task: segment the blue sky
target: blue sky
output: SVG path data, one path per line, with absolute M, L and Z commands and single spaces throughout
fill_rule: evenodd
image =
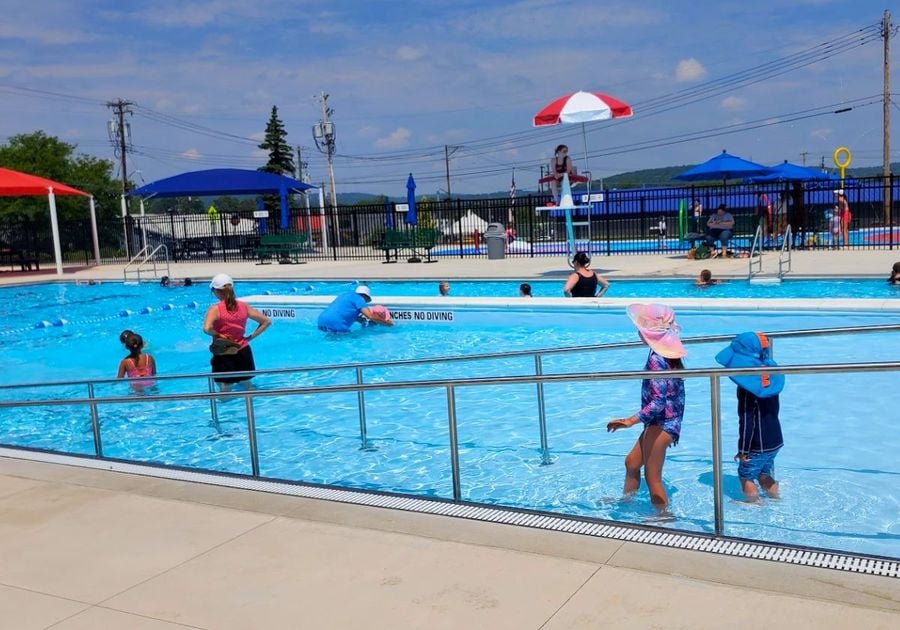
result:
M 321 116 L 316 94 L 327 92 L 337 133 L 337 191 L 403 194 L 408 173 L 413 171 L 422 195 L 447 189 L 443 145 L 450 145 L 450 190 L 468 193 L 507 190 L 514 167 L 518 189 L 535 189 L 540 167 L 560 141 L 568 144 L 583 169 L 581 126 L 531 127 L 533 113 L 558 96 L 581 89 L 608 93 L 635 106 L 632 120 L 590 124 L 586 129 L 590 166 L 595 178 L 635 169 L 700 162 L 723 149 L 770 165 L 785 159 L 816 164 L 841 144 L 852 148 L 855 167 L 881 164 L 882 43 L 867 30 L 881 20 L 884 2 L 812 0 L 741 2 L 697 0 L 693 2 L 545 0 L 312 1 L 234 0 L 132 2 L 100 0 L 0 0 L 0 138 L 40 129 L 76 144 L 82 152 L 113 159 L 107 135 L 108 100 L 123 98 L 140 105 L 131 119 L 134 152 L 128 166 L 138 183 L 186 171 L 220 167 L 256 168 L 265 161 L 257 147 L 272 105 L 278 105 L 291 144 L 304 146 L 313 183 L 326 180 L 325 159 L 314 147 L 310 128 Z M 773 71 L 807 51 L 809 64 L 777 75 Z M 825 60 L 817 44 L 838 41 L 840 50 Z M 852 112 L 825 114 L 850 101 Z M 756 68 L 757 82 L 735 73 Z M 897 39 L 892 40 L 892 65 L 897 66 Z M 895 70 L 892 91 L 900 92 Z

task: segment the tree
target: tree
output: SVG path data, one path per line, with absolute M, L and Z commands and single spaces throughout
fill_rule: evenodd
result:
M 283 175 L 293 176 L 295 169 L 293 159 L 293 150 L 286 140 L 287 133 L 283 123 L 278 116 L 277 106 L 273 106 L 269 120 L 266 126 L 264 142 L 258 145 L 260 149 L 268 151 L 269 157 L 267 164 L 258 170 Z
M 113 217 L 118 215 L 119 184 L 112 179 L 113 165 L 111 161 L 76 153 L 76 146 L 47 135 L 42 130 L 31 133 L 12 136 L 6 144 L 0 145 L 0 163 L 3 167 L 58 181 L 93 195 L 97 205 L 98 214 L 102 217 Z M 20 197 L 0 198 L 0 216 L 25 216 L 35 219 L 39 223 L 50 222 L 46 196 L 40 197 Z M 57 206 L 60 219 L 84 219 L 87 215 L 87 204 L 84 198 L 57 196 Z

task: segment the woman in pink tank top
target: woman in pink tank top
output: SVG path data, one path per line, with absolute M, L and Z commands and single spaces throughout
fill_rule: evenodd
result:
M 204 332 L 213 338 L 213 344 L 209 347 L 213 353 L 211 364 L 213 373 L 242 372 L 251 372 L 255 370 L 255 362 L 249 342 L 258 336 L 270 326 L 271 320 L 265 315 L 244 302 L 237 300 L 233 288 L 233 280 L 227 274 L 218 274 L 212 280 L 210 286 L 213 293 L 219 301 L 207 310 L 203 327 Z M 222 391 L 228 391 L 233 383 L 249 381 L 252 376 L 224 377 L 215 379 Z M 246 336 L 247 320 L 256 321 L 257 327 L 250 335 Z

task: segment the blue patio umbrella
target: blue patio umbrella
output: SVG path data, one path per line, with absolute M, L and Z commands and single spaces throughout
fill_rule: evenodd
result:
M 840 179 L 837 175 L 830 174 L 817 169 L 807 167 L 791 163 L 785 160 L 784 162 L 770 168 L 770 174 L 766 175 L 748 178 L 747 180 L 755 183 L 776 182 L 809 181 L 831 181 Z
M 268 231 L 267 218 L 260 218 L 258 221 L 258 228 L 259 234 L 266 234 Z M 257 197 L 257 209 L 260 211 L 265 211 L 265 206 L 264 201 L 262 197 Z
M 730 154 L 723 150 L 722 153 L 675 176 L 674 179 L 682 181 L 694 181 L 723 180 L 754 177 L 767 175 L 772 171 L 768 167 Z
M 280 230 L 286 230 L 289 226 L 289 215 L 287 195 L 287 187 L 283 182 L 279 188 L 280 216 Z
M 415 196 L 415 191 L 416 185 L 412 173 L 410 173 L 407 182 L 407 198 L 408 208 L 406 220 L 409 225 L 415 226 L 417 223 L 417 216 Z
M 384 206 L 385 212 L 385 216 L 384 220 L 385 228 L 390 230 L 394 228 L 394 222 L 393 213 L 390 201 L 385 197 Z

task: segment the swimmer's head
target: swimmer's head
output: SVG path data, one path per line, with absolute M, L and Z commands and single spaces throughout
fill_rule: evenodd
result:
M 707 269 L 703 269 L 700 273 L 699 277 L 700 281 L 704 283 L 708 283 L 711 281 L 712 277 L 711 271 Z
M 525 297 L 532 297 L 532 289 L 530 284 L 526 283 L 522 283 L 519 288 L 520 292 L 520 296 Z
M 450 291 L 450 287 L 449 282 L 445 281 L 439 282 L 439 291 L 440 295 L 445 296 L 449 295 Z
M 556 147 L 554 154 L 558 155 L 562 152 L 568 153 L 568 146 L 564 144 L 561 144 Z
M 573 258 L 573 262 L 577 265 L 584 267 L 589 266 L 591 261 L 587 253 L 583 252 L 577 252 Z
M 130 336 L 134 334 L 130 329 L 125 329 L 120 333 L 119 337 L 120 343 L 125 344 Z
M 364 298 L 366 302 L 370 302 L 372 298 L 371 299 L 371 294 L 369 288 L 365 285 L 360 285 L 356 287 L 355 292 L 360 295 Z

